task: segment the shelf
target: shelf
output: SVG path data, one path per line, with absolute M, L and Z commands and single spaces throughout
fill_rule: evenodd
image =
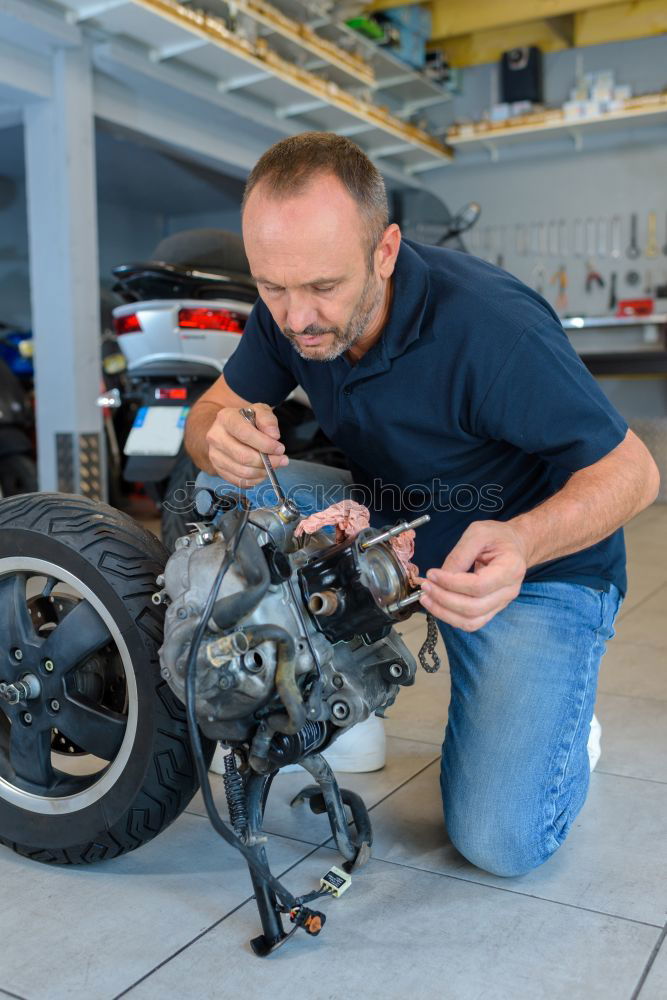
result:
M 667 314 L 654 314 L 647 316 L 626 316 L 620 317 L 616 316 L 598 317 L 571 317 L 561 321 L 564 331 L 577 331 L 591 329 L 605 329 L 634 327 L 657 326 L 667 324 Z
M 494 125 L 469 135 L 461 135 L 458 129 L 450 129 L 446 135 L 446 141 L 452 148 L 464 150 L 487 149 L 495 160 L 501 147 L 533 140 L 543 140 L 561 135 L 570 135 L 577 149 L 581 147 L 583 133 L 590 131 L 600 131 L 610 127 L 616 128 L 620 125 L 639 126 L 649 125 L 667 118 L 667 93 L 629 100 L 625 108 L 602 115 L 583 119 L 571 119 L 559 118 L 555 120 L 518 123 L 510 125 Z
M 667 350 L 654 350 L 652 351 L 626 352 L 609 352 L 598 354 L 580 354 L 581 359 L 591 373 L 596 376 L 617 377 L 667 377 Z
M 146 74 L 155 77 L 150 66 L 178 71 L 185 85 L 208 90 L 214 103 L 228 96 L 245 99 L 249 110 L 274 121 L 278 129 L 290 134 L 311 129 L 330 131 L 353 137 L 386 174 L 413 187 L 413 174 L 449 163 L 453 153 L 440 138 L 408 120 L 419 107 L 449 99 L 446 91 L 392 56 L 393 80 L 387 76 L 385 55 L 372 46 L 373 60 L 367 60 L 364 39 L 324 17 L 313 21 L 312 10 L 302 1 L 303 17 L 299 22 L 296 0 L 281 2 L 280 8 L 258 0 L 201 0 L 209 9 L 167 0 L 59 0 L 69 19 L 83 26 L 100 48 L 125 49 L 134 61 L 144 58 Z M 395 63 L 399 65 L 406 90 L 390 107 L 381 102 L 386 91 L 401 88 Z M 253 20 L 250 31 L 243 18 Z M 339 38 L 346 39 L 345 49 L 339 45 Z M 315 33 L 314 23 L 323 36 Z

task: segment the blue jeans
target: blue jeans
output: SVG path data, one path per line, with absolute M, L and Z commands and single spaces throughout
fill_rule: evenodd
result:
M 451 699 L 442 753 L 441 786 L 446 827 L 453 845 L 474 865 L 500 876 L 521 875 L 545 862 L 563 842 L 586 799 L 590 773 L 587 744 L 596 695 L 599 664 L 623 598 L 613 584 L 609 593 L 572 582 L 525 582 L 517 598 L 478 631 L 469 633 L 439 621 L 447 652 L 451 677 Z M 350 473 L 292 460 L 279 474 L 281 484 L 306 515 L 350 494 Z M 265 484 L 246 492 L 251 502 L 273 502 L 273 491 Z M 196 487 L 229 488 L 221 479 L 200 474 Z M 202 496 L 200 512 L 205 513 L 207 502 Z

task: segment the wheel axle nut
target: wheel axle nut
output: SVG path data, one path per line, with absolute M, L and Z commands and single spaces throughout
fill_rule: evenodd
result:
M 403 672 L 402 666 L 398 663 L 392 663 L 389 667 L 389 672 L 391 676 L 397 679 L 402 676 Z
M 48 659 L 46 660 L 45 660 L 43 665 L 46 672 L 53 672 L 54 668 L 54 664 L 52 660 Z
M 333 704 L 332 709 L 332 713 L 335 718 L 339 720 L 345 719 L 349 714 L 349 708 L 345 702 L 338 701 Z

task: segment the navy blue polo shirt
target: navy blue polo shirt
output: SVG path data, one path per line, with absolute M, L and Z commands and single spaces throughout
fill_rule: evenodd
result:
M 505 271 L 461 252 L 419 244 L 403 239 L 396 263 L 390 314 L 378 342 L 354 365 L 343 356 L 328 362 L 301 359 L 260 300 L 254 307 L 236 351 L 223 370 L 229 386 L 245 399 L 276 405 L 298 384 L 307 392 L 317 419 L 329 439 L 341 448 L 361 489 L 357 497 L 371 507 L 373 524 L 379 527 L 429 512 L 431 522 L 417 530 L 415 560 L 422 572 L 441 564 L 470 522 L 483 519 L 506 520 L 527 511 L 557 492 L 574 472 L 601 459 L 623 440 L 628 427 L 575 353 L 554 311 L 542 297 Z M 608 591 L 611 582 L 626 593 L 624 534 L 620 529 L 598 543 L 574 554 L 530 567 L 526 580 L 572 581 Z

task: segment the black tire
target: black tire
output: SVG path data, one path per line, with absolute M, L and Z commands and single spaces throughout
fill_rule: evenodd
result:
M 21 454 L 4 456 L 0 461 L 0 496 L 7 497 L 27 493 L 34 493 L 37 489 L 37 472 L 35 462 L 29 456 Z
M 182 451 L 173 469 L 168 481 L 166 491 L 161 504 L 161 541 L 169 553 L 173 552 L 177 538 L 187 534 L 189 530 L 188 524 L 198 519 L 197 513 L 193 506 L 193 501 L 195 494 L 194 485 L 198 470 L 187 453 Z
M 0 841 L 20 854 L 46 863 L 79 864 L 112 858 L 143 845 L 157 835 L 185 809 L 198 787 L 183 706 L 160 676 L 158 654 L 163 628 L 163 608 L 150 601 L 167 556 L 158 540 L 130 518 L 108 506 L 67 494 L 34 494 L 0 501 L 0 681 L 15 682 L 28 672 L 37 675 L 41 688 L 39 695 L 16 706 L 0 701 Z M 63 745 L 75 757 L 98 751 L 83 762 L 99 761 L 99 769 L 92 775 L 63 774 Z M 47 580 L 39 595 L 26 598 L 26 587 Z M 202 737 L 208 765 L 216 744 Z M 82 592 L 81 600 L 70 596 L 73 579 Z M 48 581 L 69 580 L 70 590 Z M 26 707 L 32 712 L 30 727 L 25 719 Z M 18 665 L 16 651 L 20 642 L 22 650 Z M 69 796 L 53 806 L 58 796 Z

